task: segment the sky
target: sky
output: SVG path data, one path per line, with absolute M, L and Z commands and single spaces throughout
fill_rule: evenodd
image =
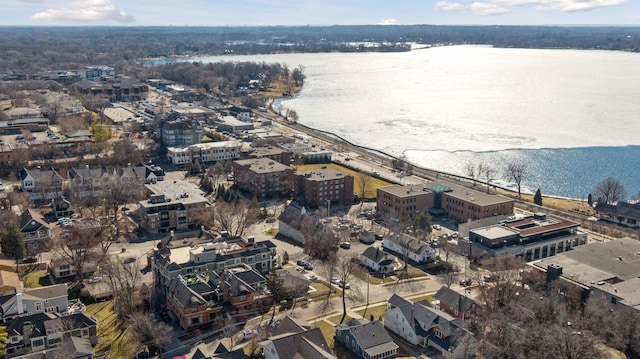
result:
M 0 0 L 0 26 L 89 26 L 96 25 L 119 26 L 259 26 L 292 25 L 368 25 L 374 24 L 395 25 L 429 24 L 440 25 L 631 25 L 640 26 L 640 0 L 427 0 Z

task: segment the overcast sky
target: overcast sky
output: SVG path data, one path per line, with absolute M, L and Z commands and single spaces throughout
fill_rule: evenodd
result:
M 461 24 L 498 25 L 640 25 L 640 0 L 453 0 L 445 1 L 423 0 L 105 0 L 0 0 L 0 26 L 7 25 L 41 26 L 58 25 L 162 26 L 227 26 L 276 25 L 342 25 L 387 24 L 391 25 L 432 24 L 457 25 Z

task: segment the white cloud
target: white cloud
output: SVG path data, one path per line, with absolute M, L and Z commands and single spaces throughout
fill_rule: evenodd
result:
M 584 11 L 590 10 L 603 7 L 618 6 L 627 3 L 629 0 L 491 0 L 491 3 L 501 6 L 535 5 L 537 9 L 554 10 L 565 12 Z
M 509 9 L 495 5 L 497 4 L 478 2 L 473 2 L 469 7 L 475 14 L 482 15 L 502 15 L 512 12 Z
M 466 9 L 466 6 L 459 3 L 453 3 L 446 1 L 440 1 L 434 5 L 434 10 L 453 11 Z
M 63 7 L 55 9 L 51 9 L 31 15 L 32 20 L 56 21 L 60 21 L 80 23 L 93 23 L 109 21 L 120 22 L 131 22 L 136 21 L 132 16 L 117 8 L 112 4 L 110 0 L 78 0 L 69 3 L 67 7 Z
M 384 19 L 377 25 L 395 25 L 397 24 L 397 20 L 395 19 Z

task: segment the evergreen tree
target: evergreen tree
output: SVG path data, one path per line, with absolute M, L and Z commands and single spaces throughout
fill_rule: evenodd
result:
M 593 198 L 591 193 L 588 194 L 588 199 L 587 199 L 589 207 L 592 207 L 593 205 Z
M 534 196 L 534 198 L 533 200 L 536 205 L 541 206 L 542 206 L 542 197 L 540 188 L 538 188 Z
M 7 345 L 8 334 L 6 330 L 6 326 L 0 326 L 0 359 L 4 359 L 6 356 L 4 348 L 5 349 Z
M 1 238 L 2 242 L 1 244 L 2 252 L 6 255 L 18 261 L 25 257 L 25 246 L 23 234 L 17 226 L 11 226 L 1 233 Z

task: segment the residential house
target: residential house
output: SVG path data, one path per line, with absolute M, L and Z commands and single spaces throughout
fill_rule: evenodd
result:
M 185 346 L 183 351 L 172 351 L 172 358 L 189 359 L 246 359 L 243 348 L 239 348 L 232 351 L 229 351 L 223 343 L 219 340 L 214 340 L 210 342 L 204 342 L 193 345 Z
M 438 302 L 438 309 L 447 313 L 453 317 L 465 320 L 474 315 L 478 307 L 473 299 L 446 286 L 442 286 L 433 296 Z
M 22 358 L 31 353 L 38 353 L 43 356 L 52 355 L 59 351 L 65 337 L 76 337 L 87 339 L 92 346 L 97 345 L 97 320 L 82 312 L 63 316 L 56 313 L 36 313 L 29 315 L 18 316 L 9 321 L 6 325 L 8 335 L 6 348 L 4 350 L 8 358 Z
M 397 269 L 398 265 L 396 261 L 394 256 L 379 249 L 379 247 L 368 247 L 359 257 L 360 263 L 371 270 L 380 273 L 386 273 L 384 274 L 393 273 Z
M 337 358 L 325 340 L 320 328 L 309 329 L 290 320 L 282 319 L 280 327 L 276 328 L 272 336 L 267 340 L 260 343 L 263 348 L 263 354 L 265 359 L 295 359 L 299 358 L 312 359 L 335 359 Z M 286 323 L 282 329 L 279 329 Z M 285 330 L 291 330 L 286 333 Z
M 468 236 L 469 250 L 469 258 L 476 259 L 486 256 L 515 255 L 524 257 L 526 261 L 542 259 L 567 251 L 577 246 L 587 244 L 587 234 L 579 229 L 580 224 L 558 216 L 536 213 L 536 214 L 506 221 L 497 225 L 471 229 Z
M 34 209 L 28 208 L 22 214 L 20 218 L 20 229 L 23 234 L 25 245 L 28 251 L 32 250 L 51 239 L 51 230 L 49 225 L 42 215 Z
M 218 141 L 220 142 L 199 143 L 184 147 L 168 147 L 166 158 L 173 164 L 177 166 L 195 163 L 197 161 L 201 164 L 208 164 L 220 161 L 228 161 L 238 159 L 240 155 L 241 143 L 237 141 Z
M 159 127 L 159 132 L 161 143 L 167 147 L 182 146 L 186 146 L 194 144 L 201 143 L 204 135 L 204 130 L 201 124 L 195 120 L 179 119 L 172 120 L 162 123 Z
M 368 321 L 365 319 L 354 319 L 347 322 L 336 326 L 336 331 L 335 340 L 353 352 L 359 359 L 382 359 L 395 358 L 397 354 L 398 346 L 391 338 L 380 321 Z
M 306 278 L 294 268 L 284 268 L 276 271 L 276 273 L 282 281 L 284 289 L 289 295 L 290 299 L 295 300 L 299 298 L 306 298 L 308 294 L 310 281 Z
M 64 196 L 60 196 L 52 200 L 53 213 L 56 219 L 59 219 L 65 217 L 70 217 L 74 213 L 71 209 L 71 202 L 67 200 Z
M 462 319 L 457 319 L 438 309 L 431 308 L 426 301 L 414 303 L 395 294 L 388 300 L 388 309 L 384 317 L 384 327 L 402 339 L 414 345 L 425 347 L 432 347 L 440 351 L 443 358 L 451 359 L 468 358 L 476 352 L 477 342 L 472 333 L 464 328 Z
M 396 219 L 406 215 L 412 218 L 424 210 L 428 210 L 431 215 L 438 216 L 445 215 L 460 222 L 513 213 L 514 200 L 500 195 L 495 195 L 471 189 L 451 182 L 440 181 L 423 184 L 402 186 L 398 185 L 379 188 L 377 192 L 377 208 L 380 215 L 389 218 Z
M 354 200 L 354 177 L 333 168 L 323 167 L 324 168 L 296 173 L 294 193 L 297 196 L 302 196 L 306 205 L 313 208 L 323 207 L 331 204 L 335 204 L 344 206 L 351 205 Z
M 173 181 L 163 181 L 152 184 L 144 185 L 150 193 L 147 200 L 139 201 L 140 225 L 141 229 L 152 235 L 158 234 L 193 230 L 198 227 L 193 217 L 195 213 L 209 205 L 208 201 L 203 195 L 202 191 L 189 182 L 182 180 L 175 180 Z
M 164 171 L 161 167 L 150 164 L 140 164 L 134 167 L 129 166 L 113 169 L 109 169 L 105 167 L 91 169 L 88 165 L 80 168 L 72 168 L 68 171 L 69 187 L 74 197 L 79 199 L 92 197 L 97 198 L 103 198 L 107 196 L 125 197 L 135 198 L 142 194 L 142 184 L 153 184 L 163 180 L 165 175 Z
M 394 234 L 395 233 L 390 233 L 383 238 L 383 248 L 398 254 L 403 257 L 406 253 L 408 259 L 420 264 L 434 262 L 436 258 L 435 250 L 427 243 L 409 235 L 404 233 Z
M 167 292 L 171 281 L 176 278 L 190 276 L 201 273 L 220 270 L 245 264 L 255 269 L 258 273 L 265 274 L 273 267 L 276 254 L 276 246 L 269 241 L 256 242 L 252 236 L 246 239 L 238 237 L 205 243 L 194 247 L 185 246 L 185 247 L 154 249 L 152 260 L 152 265 L 154 280 L 154 288 L 161 303 L 166 302 Z
M 311 223 L 320 223 L 318 218 L 319 214 L 318 212 L 307 212 L 306 208 L 295 202 L 291 202 L 278 217 L 278 234 L 294 241 L 300 245 L 304 245 L 306 241 L 305 237 L 301 231 L 305 217 L 309 217 Z M 324 225 L 320 224 L 318 225 L 322 225 L 324 230 Z
M 36 288 L 28 288 L 23 291 L 18 291 L 3 297 L 0 303 L 0 307 L 2 311 L 2 317 L 5 319 L 12 317 L 26 314 L 45 313 L 65 313 L 68 309 L 68 297 L 66 284 L 58 284 Z
M 620 224 L 627 227 L 636 228 L 640 227 L 640 203 L 634 203 L 634 204 L 622 201 L 617 202 L 617 204 L 613 205 L 602 203 L 598 201 L 595 208 L 600 219 L 606 221 Z
M 208 323 L 213 323 L 218 326 L 222 326 L 228 315 L 233 315 L 236 320 L 240 316 L 260 312 L 269 308 L 272 302 L 271 297 L 265 292 L 266 278 L 253 268 L 245 264 L 237 266 L 214 271 L 201 272 L 184 276 L 180 275 L 171 279 L 168 284 L 166 302 L 166 307 L 175 314 L 181 328 L 185 330 Z
M 16 272 L 9 271 L 5 270 L 0 270 L 0 296 L 12 295 L 18 292 L 17 291 L 22 289 L 22 283 Z
M 85 198 L 91 196 L 100 198 L 105 197 L 110 186 L 115 186 L 119 182 L 115 182 L 114 176 L 104 167 L 95 168 L 91 169 L 88 164 L 78 169 L 74 167 L 68 171 L 69 187 L 74 195 L 75 198 Z
M 56 171 L 53 168 L 48 170 L 42 170 L 39 168 L 30 170 L 23 168 L 20 172 L 20 177 L 22 190 L 27 192 L 28 196 L 33 200 L 37 202 L 42 201 L 49 201 L 62 195 L 64 178 Z
M 84 278 L 94 273 L 98 270 L 98 263 L 97 259 L 99 256 L 97 253 L 93 252 L 88 254 L 86 259 L 83 262 L 82 269 L 82 273 L 78 274 L 76 271 L 76 267 L 68 256 L 56 256 L 49 261 L 48 270 L 51 275 L 56 279 L 60 279 L 64 278 L 67 279 L 70 277 L 80 277 Z M 83 251 L 87 251 L 81 243 L 77 248 L 71 245 L 72 250 L 77 253 L 78 256 L 83 255 Z M 89 251 L 93 251 L 95 249 L 89 249 Z
M 292 193 L 294 186 L 294 170 L 288 166 L 267 158 L 259 158 L 257 159 L 237 160 L 233 162 L 234 180 L 236 186 L 243 191 L 249 192 L 259 199 L 282 196 L 287 196 Z

